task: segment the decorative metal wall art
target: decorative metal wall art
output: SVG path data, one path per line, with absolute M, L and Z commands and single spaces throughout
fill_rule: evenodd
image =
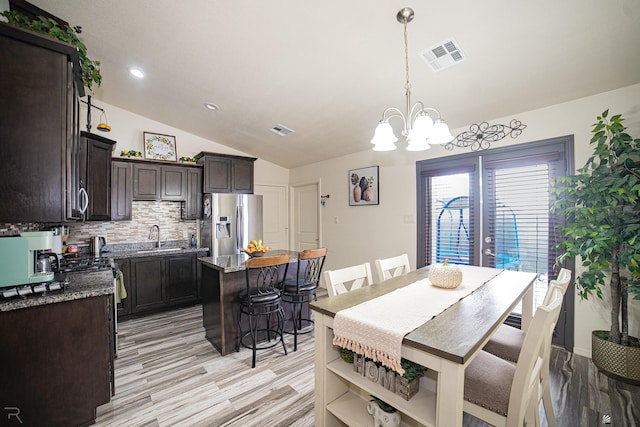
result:
M 469 128 L 469 130 L 457 135 L 452 141 L 445 144 L 444 148 L 450 151 L 455 147 L 465 148 L 470 147 L 472 151 L 477 151 L 491 148 L 489 143 L 498 141 L 510 135 L 513 139 L 517 138 L 527 126 L 517 119 L 512 119 L 508 125 L 499 124 L 489 125 L 486 121 L 479 124 L 472 124 Z

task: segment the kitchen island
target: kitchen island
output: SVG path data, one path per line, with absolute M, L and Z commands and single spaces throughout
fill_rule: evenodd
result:
M 112 270 L 105 271 L 66 273 L 67 282 L 66 289 L 39 296 L 20 297 L 0 301 L 0 377 L 3 383 L 0 388 L 1 418 L 14 424 L 59 426 L 84 425 L 93 423 L 97 407 L 109 401 L 113 393 L 113 364 L 114 350 L 113 298 L 114 288 Z
M 238 298 L 239 293 L 246 289 L 245 262 L 249 257 L 244 254 L 216 257 L 206 257 L 197 259 L 202 266 L 201 291 L 203 310 L 203 324 L 206 331 L 205 337 L 223 356 L 235 351 L 239 333 L 237 318 L 239 309 Z M 264 256 L 270 256 L 286 254 L 291 256 L 287 274 L 287 278 L 296 278 L 296 273 L 298 252 L 285 250 L 271 250 Z M 287 304 L 283 304 L 285 311 L 285 319 L 290 318 L 290 308 Z

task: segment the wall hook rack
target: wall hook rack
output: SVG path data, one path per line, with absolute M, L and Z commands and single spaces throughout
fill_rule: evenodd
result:
M 330 198 L 330 195 L 328 194 L 326 195 L 322 195 L 320 196 L 321 200 L 321 205 L 324 207 L 326 203 L 326 200 Z

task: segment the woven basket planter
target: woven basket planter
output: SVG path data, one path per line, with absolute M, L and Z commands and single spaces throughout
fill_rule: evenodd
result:
M 605 340 L 597 336 L 596 333 L 604 331 L 592 331 L 592 361 L 599 371 L 608 376 L 629 384 L 636 385 L 640 385 L 640 348 L 635 347 L 625 346 Z

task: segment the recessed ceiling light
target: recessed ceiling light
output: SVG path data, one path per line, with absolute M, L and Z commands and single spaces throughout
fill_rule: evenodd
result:
M 138 68 L 130 68 L 129 70 L 131 74 L 137 78 L 139 78 L 141 79 L 145 77 L 145 75 L 143 71 Z
M 208 109 L 213 111 L 217 111 L 220 109 L 219 106 L 214 103 L 208 102 L 207 102 L 203 105 Z

